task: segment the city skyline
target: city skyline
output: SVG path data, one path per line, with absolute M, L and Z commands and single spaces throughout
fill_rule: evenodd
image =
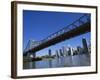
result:
M 85 49 L 84 48 L 84 42 L 82 42 L 84 38 L 86 40 L 86 44 L 88 48 L 89 47 L 91 43 L 84 37 L 83 37 L 80 42 L 81 42 L 81 45 L 77 45 L 73 47 L 72 45 L 71 47 L 70 43 L 68 44 L 65 43 L 68 41 L 64 41 L 52 46 L 46 48 L 36 52 L 36 55 L 39 56 L 43 56 L 48 55 L 48 51 L 51 50 L 52 54 L 50 55 L 55 55 L 56 51 L 60 52 L 58 51 L 64 47 L 68 48 L 77 49 L 77 47 L 79 47 L 83 49 L 85 50 L 84 51 L 85 51 L 86 47 Z M 63 44 L 64 44 L 64 45 L 63 46 Z M 86 53 L 87 52 L 85 52 L 85 53 Z M 43 53 L 44 53 L 44 54 L 43 55 Z

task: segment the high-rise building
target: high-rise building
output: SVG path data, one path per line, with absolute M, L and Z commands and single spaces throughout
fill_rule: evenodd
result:
M 73 47 L 75 48 L 72 48 L 71 56 L 72 55 L 74 55 L 72 56 L 77 55 L 77 48 Z
M 63 45 L 62 50 L 63 56 L 65 53 L 65 49 Z
M 63 56 L 63 52 L 62 49 L 59 49 L 60 56 Z
M 87 43 L 85 38 L 82 39 L 83 47 L 83 51 L 84 53 L 88 53 L 88 48 Z
M 57 49 L 56 52 L 56 57 L 59 57 L 59 54 Z
M 65 55 L 68 56 L 69 47 L 65 47 Z
M 67 52 L 67 49 L 66 48 L 68 47 L 64 46 L 62 47 L 63 55 L 64 56 L 66 56 Z
M 68 55 L 71 55 L 71 48 L 69 46 Z
M 52 55 L 51 50 L 50 48 L 48 51 L 49 57 Z
M 77 52 L 78 54 L 82 54 L 83 53 L 83 49 L 79 46 L 77 46 Z

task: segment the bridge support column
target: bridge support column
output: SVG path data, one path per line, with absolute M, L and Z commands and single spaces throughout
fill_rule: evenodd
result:
M 34 52 L 29 52 L 27 55 L 27 57 L 31 58 L 35 58 L 36 56 L 35 52 L 33 53 Z

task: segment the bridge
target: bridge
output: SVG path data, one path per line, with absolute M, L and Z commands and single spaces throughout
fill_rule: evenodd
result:
M 30 41 L 30 39 L 24 51 L 24 54 L 30 53 L 34 53 L 45 48 L 50 46 L 56 44 L 65 40 L 67 40 L 80 35 L 91 31 L 91 27 L 89 26 L 91 26 L 90 21 L 90 15 L 86 14 L 85 14 L 78 19 L 72 23 L 58 31 L 50 35 L 42 40 L 38 41 Z

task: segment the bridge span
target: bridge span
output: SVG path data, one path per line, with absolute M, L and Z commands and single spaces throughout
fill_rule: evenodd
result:
M 91 27 L 90 16 L 86 14 L 85 14 L 78 19 L 72 23 L 60 30 L 52 34 L 44 39 L 37 42 L 36 43 L 33 47 L 28 49 L 26 46 L 26 49 L 24 50 L 24 54 L 30 53 L 34 53 L 45 48 L 50 46 L 56 44 L 65 40 L 67 40 L 80 35 L 91 31 Z

